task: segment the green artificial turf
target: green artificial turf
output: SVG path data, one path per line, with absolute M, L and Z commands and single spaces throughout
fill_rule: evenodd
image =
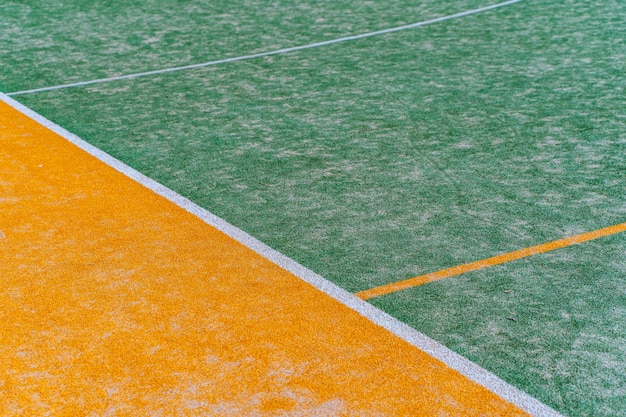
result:
M 86 0 L 62 1 L 36 0 L 3 0 L 0 4 L 0 61 L 3 65 L 0 77 L 0 91 L 10 92 L 191 64 L 284 48 L 407 24 L 479 7 L 485 4 L 480 0 L 461 0 L 456 2 L 372 1 L 346 2 L 327 0 L 275 0 L 270 2 L 259 0 L 146 0 L 131 2 L 116 0 L 101 2 Z
M 625 221 L 626 79 L 626 3 L 615 1 L 579 1 L 543 2 L 526 0 L 512 6 L 406 31 L 281 55 L 141 78 L 14 97 L 72 132 L 220 216 L 349 291 L 357 291 Z M 569 415 L 623 415 L 626 380 L 621 344 L 624 334 L 611 327 L 610 320 L 623 320 L 623 296 L 606 296 L 623 278 L 624 237 L 614 237 L 373 300 L 378 305 Z M 10 47 L 1 54 L 0 89 L 7 92 L 201 62 L 315 42 L 419 21 L 487 5 L 478 1 L 436 2 L 258 2 L 151 1 L 133 5 L 43 2 L 37 6 L 3 1 L 0 39 Z M 494 280 L 504 279 L 514 292 L 497 295 L 520 320 L 508 320 L 492 301 Z M 573 277 L 604 290 L 582 292 L 566 287 Z M 570 346 L 578 335 L 561 313 L 567 312 L 584 332 L 575 351 Z M 582 375 L 594 374 L 604 359 L 614 370 L 582 381 Z M 561 367 L 572 376 L 558 378 L 539 371 Z M 538 282 L 566 289 L 555 296 L 554 288 Z M 451 312 L 463 307 L 467 317 Z
M 511 383 L 569 416 L 620 416 L 626 409 L 626 326 L 626 265 L 624 261 L 626 238 L 622 234 L 600 240 L 448 279 L 369 300 L 375 305 L 502 377 Z

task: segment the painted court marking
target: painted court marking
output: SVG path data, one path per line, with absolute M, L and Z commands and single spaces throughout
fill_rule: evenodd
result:
M 365 300 L 391 293 L 411 288 L 427 283 L 451 277 L 469 272 L 501 264 L 574 245 L 626 231 L 626 223 L 621 223 L 616 225 L 538 245 L 495 256 L 481 260 L 445 269 L 396 282 L 362 291 L 354 294 L 359 298 Z
M 280 49 L 261 53 L 246 55 L 230 58 L 183 66 L 162 69 L 119 76 L 53 86 L 39 88 L 7 93 L 8 96 L 14 96 L 89 85 L 100 83 L 104 83 L 161 74 L 178 71 L 211 66 L 239 61 L 289 53 L 314 48 L 381 35 L 420 27 L 444 21 L 480 13 L 518 3 L 524 0 L 510 0 L 504 2 L 458 13 L 415 23 L 386 29 L 349 36 L 293 47 Z
M 392 317 L 285 256 L 176 193 L 85 142 L 81 139 L 3 94 L 0 94 L 0 99 L 9 105 L 115 169 L 196 216 L 205 222 L 256 252 L 266 259 L 281 267 L 339 302 L 412 345 L 435 358 L 461 374 L 523 410 L 535 416 L 560 416 L 559 413 L 534 398 L 503 381 L 494 375 L 405 324 Z

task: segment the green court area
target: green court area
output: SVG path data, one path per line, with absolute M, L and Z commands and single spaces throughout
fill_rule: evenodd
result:
M 27 90 L 219 60 L 315 43 L 448 16 L 497 3 L 482 0 L 425 1 L 176 1 L 155 0 L 135 2 L 2 1 L 0 25 L 0 90 L 75 134 L 186 197 L 352 293 L 626 221 L 626 3 L 616 0 L 524 1 L 415 28 L 274 55 L 136 78 L 23 94 Z M 566 415 L 610 416 L 626 414 L 626 235 L 616 235 L 368 300 Z

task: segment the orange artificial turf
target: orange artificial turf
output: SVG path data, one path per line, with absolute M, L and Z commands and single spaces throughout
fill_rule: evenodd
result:
M 98 160 L 7 105 L 0 102 L 0 232 L 0 278 L 0 356 L 0 415 L 113 415 L 117 416 L 178 415 L 336 415 L 340 416 L 407 415 L 522 416 L 524 412 L 388 332 L 165 199 Z

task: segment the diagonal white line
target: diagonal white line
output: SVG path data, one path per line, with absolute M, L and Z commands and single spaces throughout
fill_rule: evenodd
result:
M 422 350 L 473 381 L 488 389 L 535 417 L 563 417 L 560 413 L 520 390 L 507 383 L 490 372 L 484 369 L 372 305 L 350 293 L 284 255 L 172 190 L 146 176 L 88 143 L 4 94 L 0 93 L 0 100 L 56 133 L 103 162 L 198 217 L 208 224 L 214 227 L 338 301 L 414 346 Z
M 320 47 L 328 45 L 386 34 L 420 27 L 444 21 L 458 18 L 491 10 L 523 1 L 524 0 L 511 0 L 504 2 L 458 13 L 415 23 L 381 30 L 354 35 L 309 44 L 253 54 L 194 64 L 183 66 L 173 67 L 150 71 L 79 82 L 39 88 L 8 93 L 4 93 L 9 96 L 14 96 L 82 86 L 155 75 L 184 70 L 218 65 L 221 64 L 287 53 Z

